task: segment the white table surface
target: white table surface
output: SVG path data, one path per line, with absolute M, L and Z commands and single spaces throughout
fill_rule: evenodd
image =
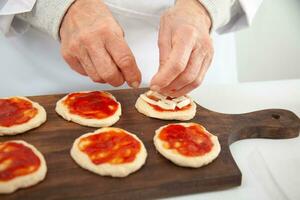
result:
M 250 139 L 236 142 L 230 146 L 232 154 L 242 173 L 242 182 L 241 186 L 221 191 L 208 192 L 171 198 L 178 200 L 194 199 L 209 200 L 211 199 L 216 200 L 248 199 L 281 200 L 285 199 L 300 200 L 300 137 L 293 139 L 278 140 L 262 139 Z M 226 113 L 244 113 L 262 109 L 273 108 L 279 108 L 291 110 L 300 117 L 300 79 L 295 80 L 277 81 L 246 83 L 234 85 L 228 85 L 202 86 L 190 95 L 202 106 L 214 111 Z

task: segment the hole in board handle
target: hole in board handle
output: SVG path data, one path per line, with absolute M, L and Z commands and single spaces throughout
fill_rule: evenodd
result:
M 272 114 L 272 118 L 274 119 L 278 119 L 276 120 L 280 119 L 280 115 L 278 114 Z

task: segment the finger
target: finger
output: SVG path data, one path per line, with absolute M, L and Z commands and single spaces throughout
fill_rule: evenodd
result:
M 165 24 L 164 15 L 161 19 L 159 31 L 158 41 L 159 53 L 159 69 L 165 64 L 170 53 L 172 48 L 171 37 L 171 31 L 169 27 L 170 26 L 165 26 Z
M 110 36 L 105 42 L 105 47 L 112 58 L 122 73 L 124 78 L 128 84 L 130 86 L 134 88 L 138 88 L 140 84 L 141 80 L 141 73 L 137 66 L 135 59 L 131 51 L 123 37 L 115 36 Z
M 117 87 L 123 84 L 124 83 L 124 79 L 122 74 L 102 44 L 95 44 L 89 48 L 89 54 L 91 55 L 91 59 L 99 76 L 105 81 L 115 87 Z
M 212 59 L 212 57 L 210 56 L 204 58 L 202 66 L 198 75 L 198 78 L 188 85 L 175 92 L 174 92 L 170 95 L 176 97 L 182 96 L 190 92 L 199 86 L 203 81 L 206 73 L 208 69 Z
M 63 56 L 65 60 L 71 68 L 72 69 L 78 73 L 82 75 L 87 76 L 87 74 L 84 69 L 83 67 L 77 58 L 72 56 L 69 54 L 67 55 L 63 55 Z
M 159 91 L 160 89 L 165 87 L 169 85 L 180 73 L 184 71 L 188 62 L 191 53 L 194 45 L 194 41 L 191 39 L 185 41 L 181 38 L 175 37 L 172 43 L 172 49 L 170 54 L 166 62 L 159 70 L 156 74 L 151 81 L 151 89 L 155 91 Z
M 203 53 L 200 53 L 201 49 L 197 48 L 198 49 L 194 49 L 189 60 L 187 67 L 184 72 L 181 73 L 171 84 L 164 88 L 159 91 L 163 94 L 167 94 L 168 95 L 179 90 L 192 82 L 197 79 L 204 57 L 205 56 L 201 55 Z
M 101 79 L 96 70 L 92 62 L 88 53 L 84 47 L 80 48 L 78 60 L 79 60 L 84 69 L 87 74 L 94 82 L 104 83 L 106 82 L 102 79 Z

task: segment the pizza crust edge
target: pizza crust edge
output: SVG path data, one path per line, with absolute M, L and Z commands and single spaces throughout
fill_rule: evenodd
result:
M 137 171 L 145 164 L 147 156 L 147 152 L 145 147 L 142 141 L 135 135 L 123 129 L 120 130 L 122 130 L 126 132 L 128 134 L 132 136 L 138 141 L 140 142 L 141 146 L 140 152 L 138 152 L 134 161 L 130 163 L 115 165 L 107 163 L 98 165 L 94 164 L 87 155 L 79 150 L 78 145 L 79 142 L 81 138 L 107 131 L 108 130 L 115 129 L 119 129 L 119 128 L 112 127 L 108 127 L 106 128 L 102 128 L 90 133 L 87 133 L 82 135 L 75 140 L 73 144 L 70 152 L 71 156 L 76 163 L 81 167 L 87 170 L 102 176 L 123 177 L 125 177 L 132 173 Z
M 121 105 L 111 93 L 105 92 L 105 93 L 109 94 L 111 98 L 115 100 L 118 104 L 118 108 L 116 112 L 111 116 L 103 119 L 88 119 L 75 114 L 70 113 L 68 108 L 63 104 L 63 102 L 71 93 L 68 94 L 61 99 L 56 103 L 56 106 L 55 111 L 62 117 L 67 121 L 71 121 L 84 126 L 95 127 L 99 128 L 100 127 L 106 127 L 111 126 L 117 122 L 120 118 L 122 112 L 121 109 Z M 79 92 L 74 92 L 77 93 L 84 93 L 93 92 L 91 91 L 83 91 Z M 99 92 L 103 92 L 105 91 L 101 91 Z
M 45 110 L 41 105 L 36 102 L 32 101 L 29 99 L 25 97 L 17 96 L 11 96 L 13 97 L 1 98 L 3 99 L 18 98 L 23 99 L 32 103 L 32 106 L 36 108 L 37 110 L 37 114 L 31 119 L 25 123 L 17 125 L 12 125 L 14 126 L 8 127 L 0 126 L 0 136 L 7 135 L 14 135 L 23 133 L 40 126 L 47 120 L 47 115 Z
M 210 152 L 207 153 L 202 156 L 187 157 L 178 153 L 173 150 L 167 149 L 163 147 L 163 140 L 162 142 L 160 138 L 159 140 L 159 135 L 162 129 L 170 124 L 163 126 L 158 129 L 155 131 L 155 135 L 153 139 L 156 150 L 163 156 L 175 164 L 179 166 L 186 167 L 197 168 L 201 167 L 210 163 L 217 158 L 221 150 L 221 147 L 217 136 L 214 135 L 207 131 L 210 136 L 213 143 L 213 147 Z M 197 123 L 175 123 L 180 125 L 187 126 L 186 127 Z
M 47 166 L 44 157 L 41 152 L 37 150 L 34 146 L 22 140 L 11 140 L 6 142 L 13 142 L 20 143 L 27 147 L 31 149 L 34 153 L 40 160 L 41 161 L 40 166 L 38 170 L 30 174 L 24 175 L 26 176 L 17 177 L 11 180 L 4 182 L 0 182 L 0 194 L 7 194 L 12 193 L 19 189 L 24 188 L 26 188 L 37 184 L 43 180 L 46 176 L 47 170 Z
M 138 111 L 143 114 L 149 117 L 161 119 L 166 120 L 177 120 L 184 121 L 192 119 L 195 116 L 196 112 L 196 104 L 191 99 L 191 102 L 192 106 L 188 109 L 187 110 L 179 111 L 173 112 L 175 111 L 169 111 L 171 112 L 165 111 L 161 112 L 157 111 L 146 102 L 140 97 L 139 97 L 136 102 L 135 106 Z

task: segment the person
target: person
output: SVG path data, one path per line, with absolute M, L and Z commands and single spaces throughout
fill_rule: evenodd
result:
M 145 0 L 128 0 L 124 1 L 114 0 L 20 0 L 16 1 L 1 1 L 0 6 L 0 30 L 7 38 L 1 37 L 0 55 L 2 59 L 0 92 L 2 96 L 11 95 L 32 95 L 96 89 L 108 89 L 107 85 L 117 87 L 122 85 L 126 82 L 130 87 L 149 86 L 153 90 L 169 96 L 180 96 L 188 93 L 200 85 L 212 61 L 215 47 L 219 48 L 217 42 L 223 44 L 223 54 L 216 55 L 215 70 L 210 70 L 216 74 L 211 76 L 211 81 L 228 80 L 234 79 L 235 69 L 232 69 L 234 57 L 233 44 L 233 37 L 226 38 L 219 39 L 214 35 L 216 42 L 215 46 L 211 38 L 214 31 L 221 33 L 233 32 L 242 28 L 249 26 L 262 0 L 249 1 L 243 0 L 154 0 L 150 2 Z M 76 72 L 82 76 L 73 73 L 66 67 L 66 63 Z M 96 84 L 91 84 L 91 80 Z

